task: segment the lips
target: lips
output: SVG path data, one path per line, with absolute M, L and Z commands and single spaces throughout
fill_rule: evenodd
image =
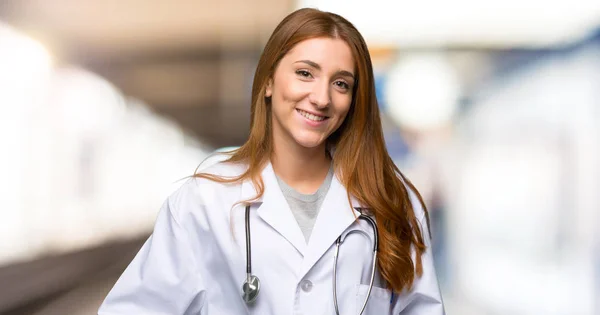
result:
M 312 121 L 316 122 L 320 122 L 324 120 L 329 118 L 329 117 L 321 115 L 317 115 L 300 109 L 296 109 L 300 115 L 301 114 L 304 117 Z

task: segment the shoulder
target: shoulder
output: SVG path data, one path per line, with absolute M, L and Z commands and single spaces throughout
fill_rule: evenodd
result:
M 422 221 L 425 217 L 425 210 L 418 195 L 418 192 L 409 185 L 405 185 L 409 198 L 410 201 L 414 212 L 416 217 L 419 221 Z
M 177 218 L 183 217 L 190 212 L 196 212 L 216 204 L 230 203 L 233 204 L 239 194 L 235 191 L 240 191 L 241 183 L 224 183 L 201 177 L 194 176 L 188 179 L 168 197 L 167 201 L 173 215 Z M 232 178 L 241 175 L 247 168 L 247 166 L 225 162 L 219 162 L 199 170 L 197 174 L 203 174 L 212 175 L 225 178 Z
M 248 168 L 247 164 L 239 163 L 234 163 L 223 161 L 227 156 L 222 155 L 215 158 L 208 158 L 213 160 L 211 161 L 207 160 L 201 164 L 198 170 L 198 173 L 202 173 L 224 177 L 235 177 L 240 175 L 244 173 Z
M 422 224 L 427 221 L 426 216 L 426 211 L 421 202 L 421 198 L 417 188 L 412 183 L 402 172 L 402 175 L 398 174 L 399 179 L 406 190 L 414 213 L 418 221 Z
M 421 200 L 420 196 L 417 190 L 411 182 L 410 186 L 407 182 L 407 180 L 401 179 L 407 191 L 412 208 L 418 223 L 418 227 L 420 230 L 423 237 L 424 242 L 427 247 L 431 246 L 429 220 L 428 215 Z

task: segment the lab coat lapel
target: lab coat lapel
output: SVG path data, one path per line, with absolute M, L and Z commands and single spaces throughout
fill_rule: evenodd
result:
M 324 200 L 311 235 L 309 241 L 300 274 L 300 278 L 304 277 L 329 248 L 332 246 L 339 235 L 355 222 L 360 213 L 352 207 L 361 207 L 354 198 L 351 198 L 352 206 L 348 201 L 347 191 L 344 187 L 334 175 L 329 190 Z
M 280 188 L 271 164 L 269 162 L 262 171 L 262 176 L 264 184 L 264 192 L 263 197 L 256 201 L 260 203 L 257 212 L 259 217 L 274 229 L 296 248 L 300 254 L 304 255 L 306 248 L 306 241 L 298 224 L 290 209 L 288 204 Z M 257 194 L 250 180 L 246 180 L 242 185 L 242 199 L 248 199 L 253 197 Z

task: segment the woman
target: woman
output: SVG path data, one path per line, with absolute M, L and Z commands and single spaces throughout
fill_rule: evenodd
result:
M 395 166 L 386 152 L 374 87 L 373 70 L 365 42 L 354 26 L 340 16 L 312 9 L 301 9 L 287 16 L 277 27 L 266 45 L 256 70 L 252 92 L 250 137 L 245 144 L 228 155 L 226 161 L 214 164 L 188 181 L 164 203 L 157 220 L 154 232 L 113 288 L 99 310 L 99 314 L 360 314 L 443 314 L 444 310 L 432 262 L 426 209 L 418 193 Z M 367 219 L 358 221 L 361 212 L 376 221 L 378 241 L 374 280 L 371 280 L 375 231 Z M 336 241 L 341 235 L 342 241 L 336 261 Z

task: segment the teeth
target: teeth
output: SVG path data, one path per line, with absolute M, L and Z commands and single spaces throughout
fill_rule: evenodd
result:
M 315 121 L 321 121 L 325 119 L 325 117 L 317 116 L 301 110 L 298 110 L 301 115 L 310 120 Z

